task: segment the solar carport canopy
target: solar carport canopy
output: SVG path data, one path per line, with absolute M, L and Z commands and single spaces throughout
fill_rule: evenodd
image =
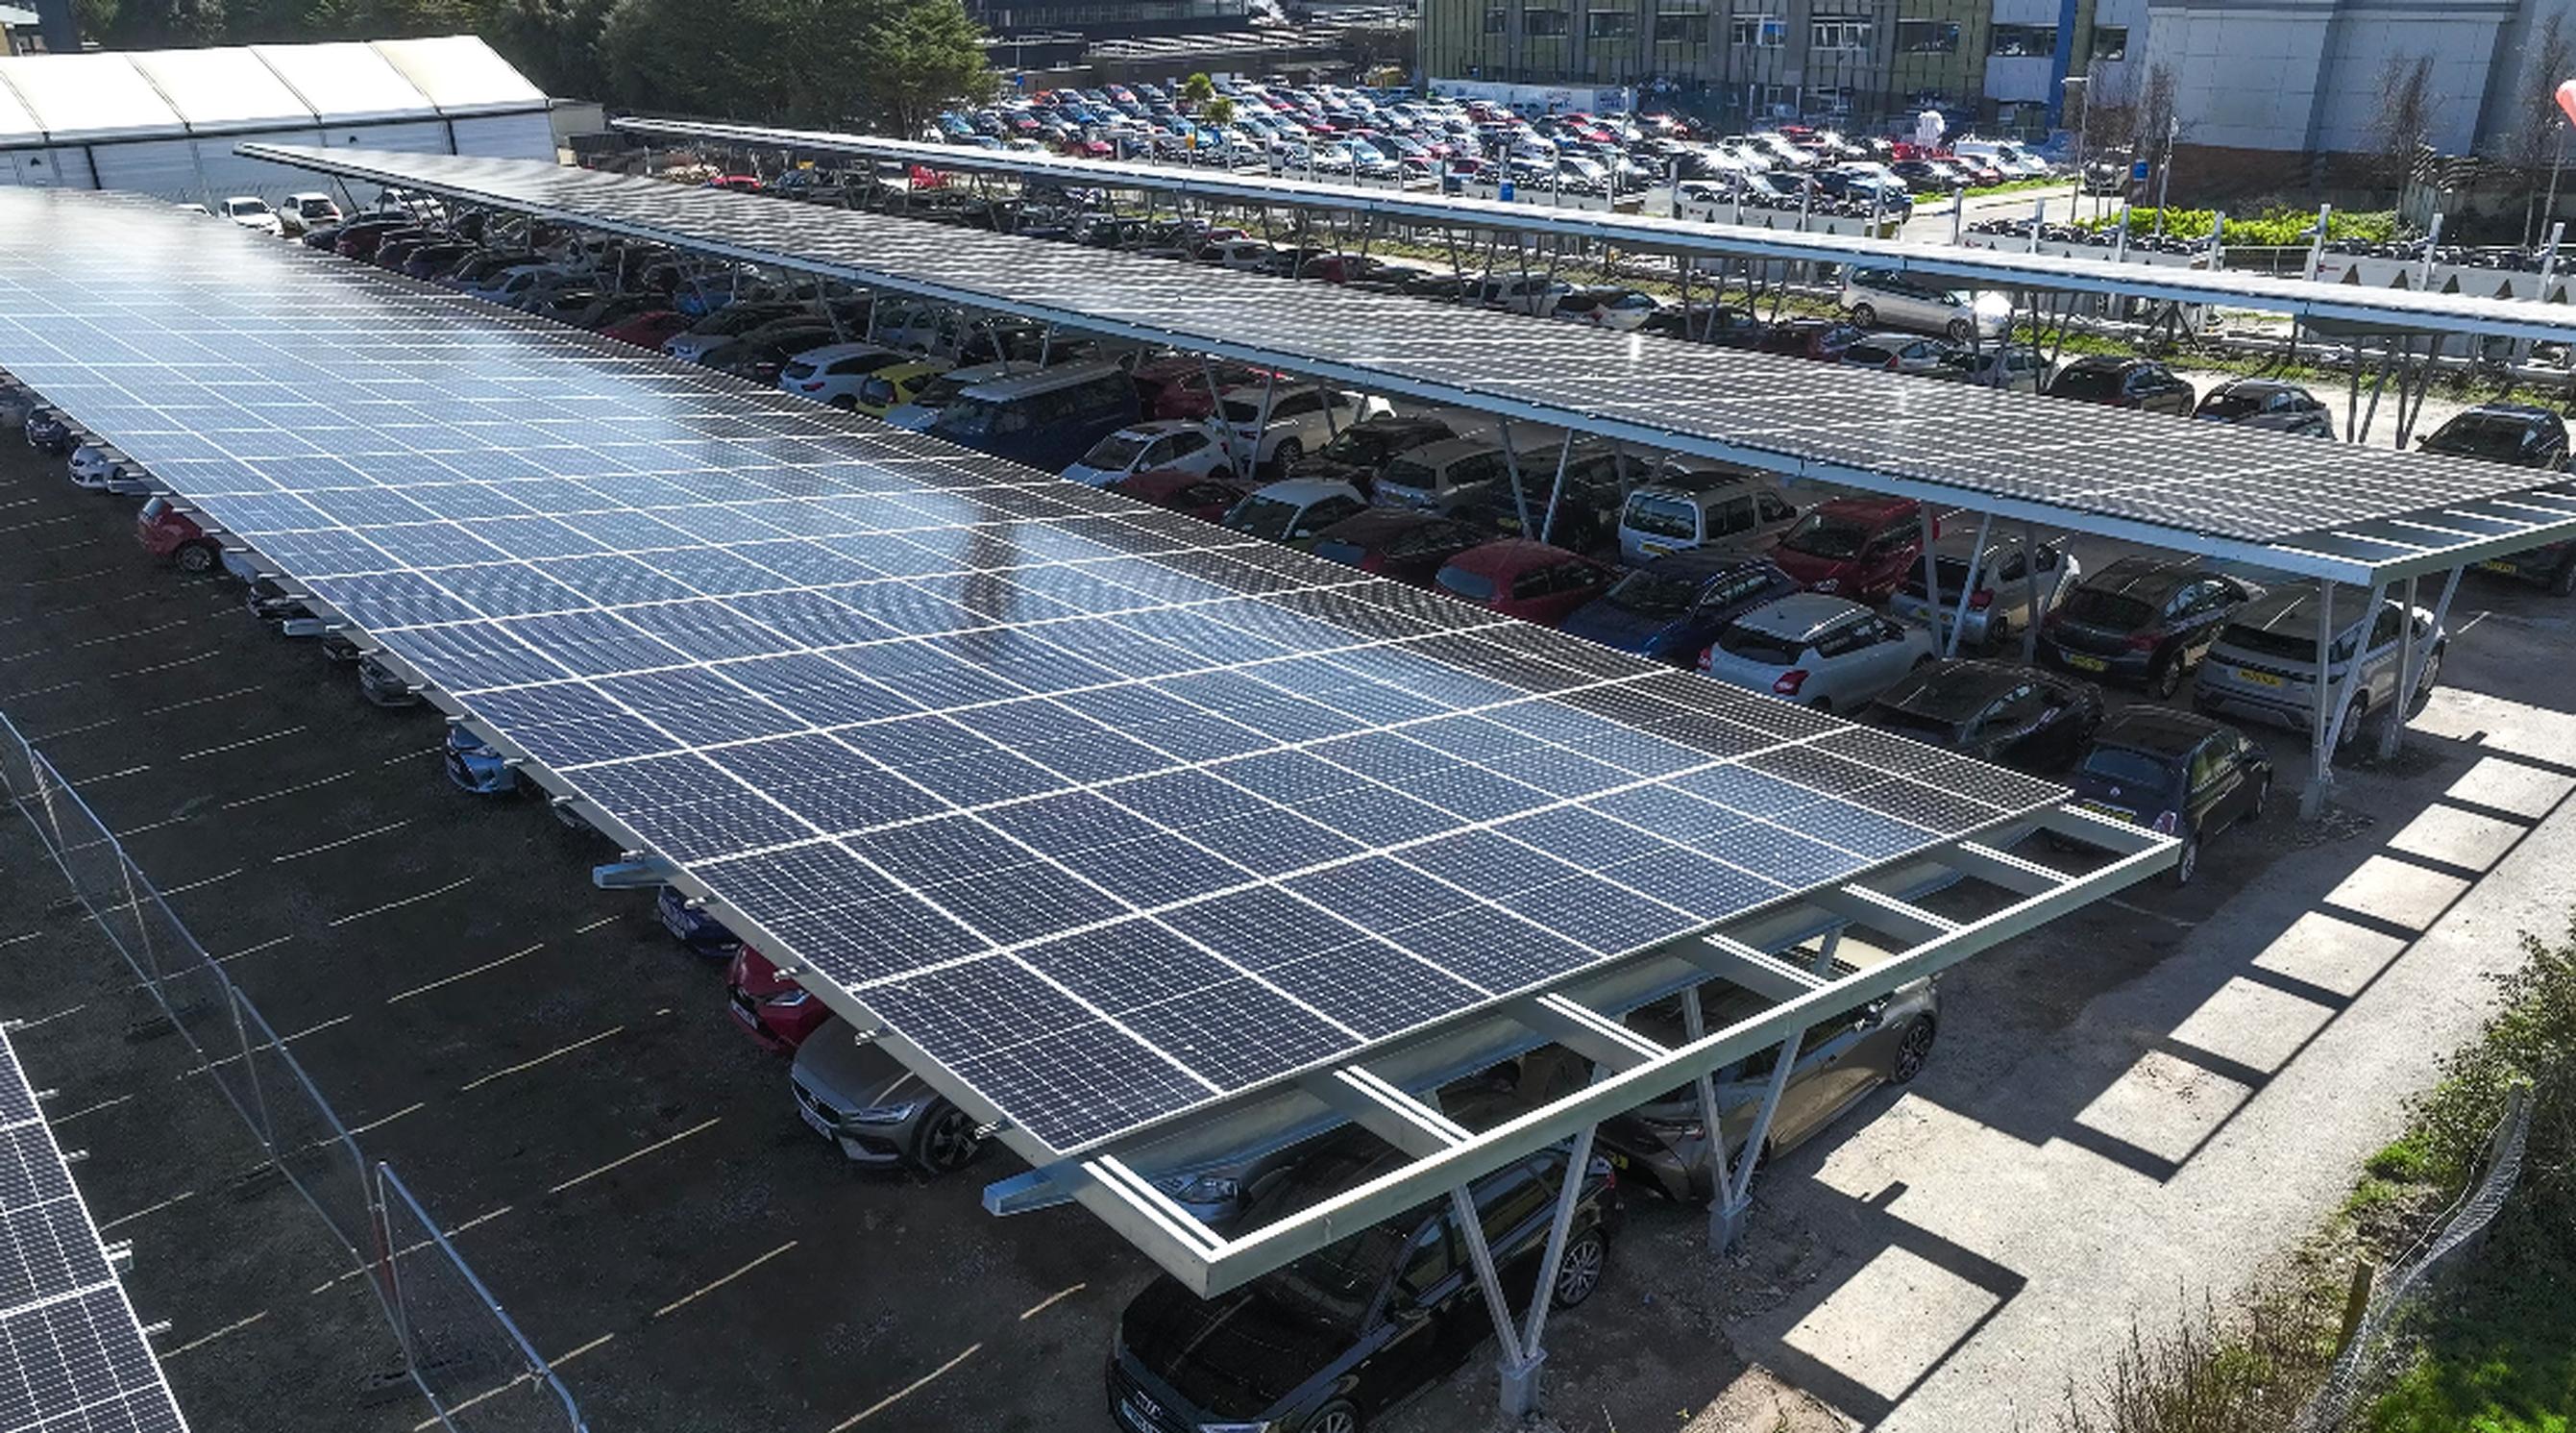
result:
M 0 191 L 0 362 L 355 625 L 558 785 L 683 867 L 784 966 L 1042 1159 L 1072 1152 L 2053 806 L 2061 788 L 1756 697 L 1088 489 L 153 204 L 50 191 Z
M 1998 515 L 2362 583 L 2455 566 L 2576 532 L 2576 497 L 2491 501 L 2533 489 L 2531 472 L 2477 461 L 2362 447 L 1641 336 L 969 229 L 536 163 L 261 145 L 242 146 L 256 156 L 523 210 L 567 222 L 894 288 L 1052 322 L 1247 359 L 1373 389 L 1517 416 L 1807 478 L 1966 504 Z

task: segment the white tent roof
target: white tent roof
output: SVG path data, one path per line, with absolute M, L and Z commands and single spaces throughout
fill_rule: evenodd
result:
M 0 26 L 11 27 L 34 28 L 40 23 L 39 18 L 32 10 L 0 3 Z
M 235 48 L 0 57 L 0 145 L 23 145 L 451 117 L 545 110 L 549 99 L 477 36 L 462 35 L 430 39 Z

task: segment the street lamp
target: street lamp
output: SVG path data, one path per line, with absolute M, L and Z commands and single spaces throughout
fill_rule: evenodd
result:
M 2081 90 L 2084 100 L 2074 155 L 2074 169 L 2077 176 L 2079 205 L 2087 187 L 2084 168 L 2086 142 L 2089 135 L 2089 76 L 2068 76 L 2062 82 L 2062 88 L 2066 95 L 2065 103 L 2074 103 L 2077 91 Z M 2075 206 L 2069 206 L 2071 215 Z M 2096 212 L 2098 216 L 2099 206 L 2097 201 Z

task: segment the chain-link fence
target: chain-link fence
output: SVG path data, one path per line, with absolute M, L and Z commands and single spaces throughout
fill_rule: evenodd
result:
M 82 904 L 123 957 L 138 984 L 201 1061 L 187 1078 L 208 1080 L 235 1110 L 277 1173 L 306 1201 L 376 1291 L 413 1377 L 446 1427 L 458 1433 L 579 1433 L 583 1426 L 571 1396 L 388 1166 L 373 1165 L 282 1039 L 183 923 L 93 810 L 4 715 L 0 715 L 0 786 L 28 817 Z
M 2520 1177 L 2532 1111 L 2526 1090 L 2512 1091 L 2507 1110 L 2490 1137 L 2483 1172 L 2438 1223 L 2378 1280 L 2347 1342 L 2321 1386 L 2292 1425 L 2291 1433 L 2335 1433 L 2348 1427 L 2356 1410 L 2380 1389 L 2411 1350 L 2405 1327 L 2451 1271 L 2471 1258 L 2512 1195 Z

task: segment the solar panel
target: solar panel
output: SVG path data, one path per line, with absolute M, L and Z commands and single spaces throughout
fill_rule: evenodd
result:
M 15 1056 L 4 1035 L 0 1037 L 0 1172 L 0 1433 L 79 1429 L 89 1433 L 184 1433 L 182 1419 Z
M 1536 322 L 1517 315 L 905 219 L 532 162 L 247 144 L 260 157 L 409 186 L 450 191 L 706 250 L 804 264 L 1050 320 L 1161 339 L 1446 402 L 1521 409 L 1543 419 L 1841 482 L 1861 473 L 1944 489 L 1961 501 L 2000 497 L 2177 532 L 2261 542 L 2533 489 L 2533 474 L 2498 464 L 2307 438 L 1565 324 Z
M 56 192 L 0 191 L 0 364 L 115 443 L 748 919 L 779 957 L 846 991 L 1049 1149 L 1072 1154 L 1159 1119 L 2053 805 L 2064 791 L 1398 585 L 579 332 L 152 206 Z

